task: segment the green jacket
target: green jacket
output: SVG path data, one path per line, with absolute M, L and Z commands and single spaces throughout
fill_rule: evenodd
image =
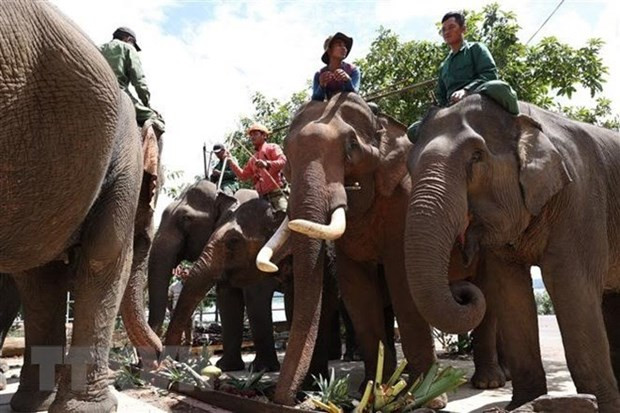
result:
M 223 173 L 224 173 L 221 186 L 224 188 L 229 187 L 234 192 L 239 189 L 239 184 L 237 178 L 235 174 L 232 170 L 230 166 L 230 161 L 226 163 L 226 167 Z M 210 177 L 210 181 L 216 184 L 219 182 L 220 174 L 212 173 Z M 221 159 L 215 167 L 214 170 L 222 171 L 223 161 Z
M 149 103 L 150 95 L 138 53 L 132 45 L 117 39 L 113 39 L 99 47 L 101 52 L 108 62 L 116 76 L 122 89 L 130 95 L 128 87 L 131 82 L 140 100 L 144 106 L 149 107 Z
M 460 49 L 455 53 L 451 51 L 447 57 L 440 66 L 439 71 L 439 77 L 435 93 L 439 104 L 442 106 L 446 106 L 452 93 L 458 90 L 463 89 L 470 91 L 476 88 L 487 81 L 498 79 L 497 69 L 493 58 L 487 47 L 482 43 L 464 41 Z

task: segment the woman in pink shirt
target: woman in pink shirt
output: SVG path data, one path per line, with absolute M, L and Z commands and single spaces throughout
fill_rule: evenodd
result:
M 286 162 L 286 158 L 280 146 L 274 143 L 267 143 L 266 141 L 270 132 L 265 126 L 259 123 L 255 123 L 248 129 L 247 133 L 254 147 L 255 152 L 242 169 L 227 151 L 225 155 L 228 159 L 232 170 L 240 180 L 247 180 L 252 179 L 255 190 L 258 192 L 259 196 L 269 201 L 274 209 L 286 211 L 287 207 L 287 199 L 284 190 L 284 183 L 281 176 L 281 172 Z

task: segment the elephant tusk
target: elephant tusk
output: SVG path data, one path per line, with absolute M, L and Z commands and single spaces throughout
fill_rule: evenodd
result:
M 297 219 L 289 222 L 288 228 L 299 233 L 306 235 L 312 238 L 327 240 L 334 240 L 340 238 L 346 229 L 346 216 L 344 207 L 339 207 L 332 213 L 330 225 L 324 225 L 301 219 Z
M 288 227 L 289 221 L 288 215 L 286 216 L 274 234 L 264 246 L 260 250 L 256 258 L 256 265 L 259 270 L 264 272 L 271 273 L 278 271 L 278 266 L 272 263 L 271 259 L 274 253 L 278 251 L 284 244 L 290 235 L 290 231 Z

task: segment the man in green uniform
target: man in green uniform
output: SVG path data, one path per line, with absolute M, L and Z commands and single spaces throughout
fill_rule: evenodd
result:
M 119 27 L 113 34 L 113 39 L 99 48 L 110 65 L 118 80 L 121 88 L 128 94 L 135 106 L 137 121 L 140 126 L 143 126 L 148 120 L 161 135 L 165 130 L 165 124 L 162 117 L 157 112 L 150 108 L 149 104 L 150 94 L 142 68 L 140 59 L 137 52 L 141 50 L 137 43 L 136 36 L 132 30 L 126 27 Z M 130 82 L 138 95 L 139 100 L 134 97 L 128 89 Z
M 445 41 L 450 47 L 450 52 L 439 68 L 439 76 L 435 92 L 437 103 L 441 106 L 449 106 L 459 101 L 469 94 L 476 93 L 482 93 L 488 95 L 512 114 L 519 114 L 516 94 L 512 88 L 505 82 L 498 80 L 497 69 L 493 57 L 484 43 L 465 41 L 464 36 L 466 31 L 465 18 L 461 13 L 451 12 L 443 15 L 441 33 Z M 409 138 L 414 141 L 419 121 L 411 125 L 407 131 Z
M 219 142 L 213 146 L 213 153 L 215 153 L 219 160 L 218 164 L 214 168 L 209 179 L 213 183 L 217 184 L 221 181 L 221 185 L 219 189 L 228 195 L 232 196 L 239 188 L 239 184 L 236 176 L 230 167 L 230 162 L 227 162 L 224 168 L 225 156 L 225 146 Z M 223 170 L 223 176 L 221 176 L 222 172 Z

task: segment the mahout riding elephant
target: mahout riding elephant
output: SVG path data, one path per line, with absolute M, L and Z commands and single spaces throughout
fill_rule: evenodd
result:
M 282 242 L 273 239 L 286 238 L 290 227 L 290 241 L 294 259 L 295 288 L 304 296 L 296 305 L 289 342 L 276 393 L 276 401 L 291 405 L 300 382 L 306 374 L 308 353 L 312 351 L 316 336 L 318 306 L 321 302 L 322 257 L 323 239 L 335 239 L 339 284 L 342 295 L 357 332 L 365 363 L 366 380 L 373 376 L 376 368 L 378 342 L 387 340 L 383 310 L 386 296 L 390 296 L 401 334 L 403 351 L 411 366 L 411 373 L 417 375 L 428 370 L 435 359 L 430 327 L 417 311 L 410 293 L 405 273 L 403 249 L 405 219 L 412 183 L 407 175 L 406 160 L 411 144 L 406 137 L 406 127 L 385 114 L 376 116 L 358 95 L 343 93 L 333 97 L 327 102 L 309 102 L 296 113 L 284 143 L 284 149 L 289 163 L 285 171 L 291 186 L 289 209 L 290 222 L 277 232 L 265 248 L 268 252 L 258 264 L 267 272 L 271 266 L 268 259 Z M 491 368 L 481 364 L 488 387 L 503 383 L 503 375 L 495 363 Z M 386 351 L 384 368 L 388 375 L 396 367 L 395 351 Z M 378 272 L 379 265 L 383 266 L 388 294 L 382 286 Z M 443 400 L 436 400 L 435 406 L 441 407 Z
M 25 320 L 26 350 L 19 388 L 11 400 L 12 409 L 19 411 L 48 410 L 52 412 L 107 412 L 116 410 L 117 401 L 108 388 L 108 354 L 114 322 L 130 274 L 135 218 L 139 199 L 143 166 L 139 132 L 131 102 L 121 90 L 108 64 L 91 41 L 72 23 L 46 2 L 21 0 L 8 2 L 0 8 L 0 55 L 4 64 L 0 68 L 0 153 L 2 169 L 0 184 L 0 272 L 10 273 L 16 282 L 22 300 Z M 75 297 L 72 345 L 65 355 L 65 304 L 69 282 Z M 142 304 L 129 303 L 128 326 L 136 326 L 145 321 Z M 162 345 L 153 333 L 152 345 Z M 54 365 L 59 365 L 54 378 Z
M 2 348 L 6 337 L 11 326 L 19 311 L 21 302 L 19 296 L 16 284 L 9 274 L 4 274 L 0 273 L 0 357 L 2 354 Z M 7 365 L 0 359 L 0 390 L 4 389 L 7 383 L 4 374 L 7 369 Z
M 217 191 L 216 185 L 206 180 L 201 180 L 187 189 L 165 209 L 153 243 L 149 259 L 149 324 L 161 334 L 167 299 L 167 292 L 173 268 L 182 260 L 196 261 L 214 231 L 229 220 L 236 209 L 244 202 L 258 197 L 256 191 L 245 189 L 238 190 L 233 197 Z M 221 316 L 224 347 L 222 356 L 217 365 L 224 371 L 242 370 L 246 367 L 241 357 L 244 311 L 247 307 L 248 317 L 255 343 L 256 357 L 252 364 L 254 371 L 278 371 L 280 366 L 273 346 L 273 328 L 271 320 L 271 301 L 278 282 L 270 277 L 263 277 L 256 282 L 240 286 L 224 280 L 217 283 L 216 292 L 218 307 Z
M 184 324 L 209 289 L 216 283 L 226 283 L 239 288 L 266 280 L 280 282 L 288 305 L 291 299 L 292 269 L 287 247 L 282 248 L 274 261 L 282 263 L 276 276 L 259 271 L 255 263 L 257 253 L 285 218 L 284 212 L 273 210 L 268 202 L 262 199 L 253 199 L 242 204 L 236 209 L 227 222 L 217 228 L 208 241 L 202 253 L 192 268 L 177 303 L 165 336 L 165 347 L 179 345 Z M 337 316 L 338 298 L 334 274 L 330 277 L 326 277 L 325 290 L 326 299 L 322 310 L 321 333 L 324 338 L 328 337 L 333 318 Z M 323 339 L 312 359 L 311 371 L 315 374 L 327 374 L 327 367 L 329 340 Z M 266 347 L 264 353 L 271 349 L 274 360 L 268 360 L 269 363 L 278 363 L 274 349 L 272 330 L 260 338 L 254 337 L 255 345 Z M 265 316 L 266 320 L 255 320 L 271 327 L 271 310 Z M 290 308 L 287 304 L 287 314 Z M 239 317 L 243 314 L 240 310 Z
M 522 102 L 519 116 L 510 115 L 493 101 L 481 95 L 473 95 L 448 108 L 429 110 L 421 126 L 417 142 L 409 156 L 408 167 L 413 183 L 406 225 L 407 277 L 419 310 L 432 325 L 449 332 L 462 332 L 476 326 L 484 311 L 484 300 L 474 286 L 464 284 L 457 291 L 449 289 L 446 273 L 450 250 L 456 238 L 464 240 L 464 250 L 470 254 L 480 250 L 492 289 L 485 297 L 497 308 L 498 320 L 513 381 L 513 396 L 508 408 L 512 409 L 547 392 L 545 377 L 540 355 L 536 310 L 530 276 L 530 266 L 539 266 L 557 316 L 569 368 L 578 392 L 595 394 L 600 412 L 620 412 L 620 396 L 617 385 L 620 373 L 620 332 L 618 328 L 620 279 L 620 197 L 617 189 L 620 176 L 620 135 L 613 131 L 566 119 L 562 116 Z

